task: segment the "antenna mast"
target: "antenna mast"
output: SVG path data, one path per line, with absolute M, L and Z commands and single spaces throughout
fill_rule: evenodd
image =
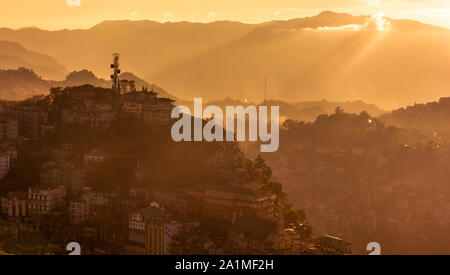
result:
M 113 86 L 112 86 L 114 94 L 120 95 L 120 91 L 119 76 L 121 72 L 119 68 L 119 62 L 120 54 L 116 53 L 113 53 L 113 62 L 111 65 L 111 69 L 113 69 L 113 75 L 112 73 L 111 78 L 113 81 Z

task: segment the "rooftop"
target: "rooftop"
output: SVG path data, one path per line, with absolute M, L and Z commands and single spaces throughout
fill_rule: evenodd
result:
M 262 192 L 251 189 L 246 187 L 235 185 L 227 185 L 223 186 L 214 186 L 204 189 L 208 191 L 219 192 L 239 194 L 243 194 L 251 196 L 265 196 L 268 194 L 263 192 Z
M 15 191 L 17 192 L 8 192 L 7 194 L 7 198 L 10 199 L 26 199 L 27 197 L 27 193 L 25 192 L 19 191 Z

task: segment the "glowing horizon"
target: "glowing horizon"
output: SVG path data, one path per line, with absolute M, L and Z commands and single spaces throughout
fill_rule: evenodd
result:
M 130 0 L 126 1 L 84 0 L 42 0 L 38 1 L 22 0 L 15 0 L 7 3 L 3 3 L 0 12 L 0 26 L 15 29 L 33 27 L 49 30 L 72 29 L 87 29 L 107 20 L 149 20 L 163 23 L 185 21 L 203 23 L 226 20 L 254 24 L 275 20 L 285 20 L 302 17 L 313 16 L 326 10 L 347 13 L 354 15 L 363 15 L 372 16 L 382 11 L 386 17 L 394 19 L 409 19 L 450 29 L 450 1 L 442 0 L 307 0 L 303 1 L 289 0 L 272 1 L 268 0 L 230 0 L 226 1 L 212 0 L 199 0 L 194 3 L 187 3 L 181 0 Z

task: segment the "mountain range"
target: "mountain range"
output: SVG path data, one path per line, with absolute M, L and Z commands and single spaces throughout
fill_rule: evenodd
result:
M 50 80 L 46 80 L 39 76 L 32 70 L 22 67 L 16 70 L 11 69 L 5 70 L 0 70 L 0 100 L 23 100 L 27 98 L 39 95 L 45 95 L 49 93 L 50 88 L 55 87 L 63 87 L 80 86 L 88 84 L 98 87 L 109 88 L 112 86 L 112 81 L 97 77 L 93 72 L 86 70 L 76 71 L 72 72 L 66 76 L 65 80 L 60 81 Z M 129 80 L 135 81 L 135 85 L 138 89 L 145 87 L 158 93 L 158 97 L 169 97 L 175 99 L 177 99 L 162 88 L 154 84 L 149 84 L 144 80 L 129 72 L 124 72 L 121 76 L 121 80 Z
M 28 50 L 19 44 L 14 42 L 6 41 L 0 41 L 0 69 L 16 69 L 22 67 L 29 68 L 33 70 L 38 74 L 47 79 L 60 79 L 64 77 L 68 72 L 66 68 L 51 57 L 50 56 L 41 54 Z
M 105 78 L 110 74 L 111 52 L 121 53 L 121 66 L 123 70 L 132 71 L 163 87 L 178 98 L 189 100 L 198 95 L 209 101 L 229 97 L 257 102 L 261 102 L 267 92 L 267 98 L 292 102 L 321 100 L 340 101 L 362 100 L 377 105 L 384 109 L 392 109 L 416 103 L 433 101 L 449 95 L 450 79 L 447 75 L 450 70 L 450 30 L 409 20 L 395 20 L 378 16 L 355 16 L 327 11 L 312 17 L 300 18 L 284 21 L 273 21 L 260 24 L 247 24 L 235 22 L 221 21 L 206 24 L 189 22 L 161 23 L 150 21 L 107 21 L 85 30 L 71 30 L 49 31 L 32 28 L 15 30 L 4 28 L 0 29 L 0 40 L 12 41 L 32 50 L 52 57 L 71 71 L 87 69 Z

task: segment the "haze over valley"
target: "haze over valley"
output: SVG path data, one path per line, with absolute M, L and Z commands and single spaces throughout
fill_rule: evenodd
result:
M 394 20 L 380 16 L 359 16 L 330 12 L 324 12 L 312 17 L 255 24 L 222 21 L 204 24 L 187 22 L 161 23 L 150 21 L 107 21 L 85 30 L 71 30 L 49 31 L 32 28 L 15 30 L 4 28 L 0 30 L 0 40 L 13 42 L 29 50 L 49 57 L 46 66 L 30 60 L 19 61 L 20 55 L 16 53 L 15 61 L 6 62 L 3 67 L 29 67 L 45 78 L 50 77 L 54 80 L 64 80 L 64 66 L 69 71 L 89 70 L 108 80 L 110 56 L 111 52 L 121 52 L 121 67 L 140 76 L 149 82 L 159 85 L 178 98 L 191 101 L 193 97 L 200 96 L 208 101 L 229 97 L 257 102 L 264 100 L 264 79 L 267 79 L 268 98 L 294 102 L 318 100 L 345 101 L 362 100 L 367 103 L 376 105 L 383 109 L 390 109 L 437 100 L 447 95 L 450 88 L 450 79 L 444 75 L 450 71 L 450 30 L 407 20 Z M 7 54 L 0 46 L 0 57 Z M 40 68 L 47 67 L 47 72 Z

